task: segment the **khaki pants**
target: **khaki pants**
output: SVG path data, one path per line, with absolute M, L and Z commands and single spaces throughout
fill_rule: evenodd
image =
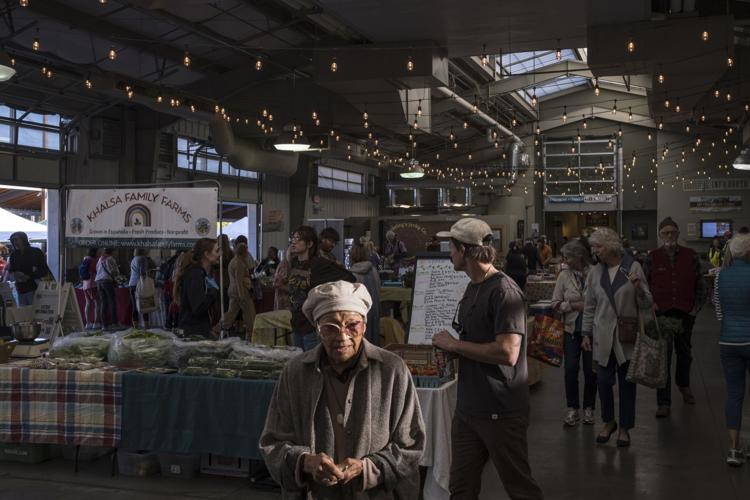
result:
M 230 326 L 234 323 L 237 316 L 240 310 L 242 311 L 242 318 L 246 334 L 246 339 L 251 341 L 252 332 L 255 316 L 255 309 L 253 300 L 251 298 L 247 299 L 242 299 L 235 297 L 230 297 L 228 310 L 225 314 L 224 321 L 225 325 Z
M 452 423 L 452 452 L 450 478 L 450 491 L 452 500 L 477 500 L 481 487 L 482 472 L 488 459 L 492 461 L 509 496 L 514 500 L 543 500 L 543 493 L 533 478 L 528 460 L 527 430 L 528 426 L 528 418 L 524 417 L 501 418 L 496 420 L 467 417 L 455 414 Z

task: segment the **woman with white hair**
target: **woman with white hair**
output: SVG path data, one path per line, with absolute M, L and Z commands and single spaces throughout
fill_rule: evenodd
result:
M 409 371 L 401 358 L 370 343 L 364 338 L 367 314 L 373 302 L 363 284 L 338 281 L 320 285 L 310 290 L 302 310 L 314 326 L 321 342 L 317 347 L 294 358 L 287 364 L 274 391 L 260 443 L 261 452 L 271 475 L 281 485 L 283 498 L 344 499 L 417 499 L 419 495 L 419 464 L 425 445 L 425 431 L 416 391 Z
M 565 388 L 567 408 L 563 424 L 572 427 L 577 425 L 581 419 L 581 404 L 579 388 L 579 373 L 582 367 L 584 380 L 583 409 L 583 423 L 589 425 L 595 424 L 594 413 L 596 394 L 596 377 L 593 371 L 592 352 L 582 350 L 582 333 L 585 283 L 589 260 L 589 251 L 579 240 L 572 240 L 564 245 L 561 249 L 563 261 L 568 267 L 561 271 L 557 279 L 552 298 L 552 306 L 561 313 L 564 323 L 564 336 L 563 340 Z M 581 367 L 581 357 L 584 361 Z
M 746 374 L 750 372 L 750 234 L 737 234 L 727 243 L 732 256 L 731 263 L 719 272 L 715 279 L 714 300 L 717 318 L 721 321 L 720 348 L 720 355 L 727 387 L 727 399 L 725 405 L 725 417 L 729 436 L 730 446 L 726 461 L 729 466 L 741 466 L 746 458 L 741 450 L 739 440 L 742 418 L 742 411 L 745 393 Z
M 646 313 L 653 305 L 653 300 L 641 265 L 623 250 L 622 242 L 616 232 L 608 228 L 601 228 L 594 232 L 588 240 L 593 252 L 598 256 L 599 264 L 593 267 L 587 276 L 582 324 L 583 350 L 593 351 L 593 360 L 597 362 L 597 379 L 602 418 L 605 424 L 596 439 L 597 443 L 607 443 L 618 427 L 615 417 L 613 388 L 616 378 L 619 391 L 619 431 L 617 439 L 617 447 L 626 447 L 630 445 L 629 431 L 635 424 L 636 384 L 625 380 L 639 326 L 639 316 Z

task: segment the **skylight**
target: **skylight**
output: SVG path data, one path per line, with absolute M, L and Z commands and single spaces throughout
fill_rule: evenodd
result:
M 502 67 L 497 68 L 502 77 L 506 78 L 536 71 L 558 62 L 555 49 L 546 51 L 519 52 L 502 55 Z M 519 90 L 516 92 L 528 102 L 531 103 L 532 87 L 536 88 L 535 93 L 538 98 L 588 83 L 588 78 L 578 75 L 559 76 L 554 80 L 544 82 L 537 86 L 532 85 L 528 88 Z M 580 60 L 576 52 L 571 49 L 562 49 L 560 60 L 567 60 L 576 61 Z

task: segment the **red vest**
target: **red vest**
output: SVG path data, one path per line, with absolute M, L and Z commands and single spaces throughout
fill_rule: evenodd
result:
M 695 252 L 691 249 L 679 245 L 674 264 L 663 247 L 657 249 L 651 252 L 651 265 L 648 278 L 649 286 L 659 310 L 664 311 L 676 309 L 689 313 L 694 308 L 695 298 L 696 277 L 694 265 Z

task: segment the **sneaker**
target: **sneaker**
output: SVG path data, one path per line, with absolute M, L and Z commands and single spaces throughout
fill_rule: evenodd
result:
M 583 420 L 582 418 L 583 423 L 587 425 L 591 425 L 595 424 L 594 408 L 585 408 L 583 414 Z
M 568 408 L 566 411 L 566 415 L 564 419 L 564 424 L 567 426 L 574 427 L 579 423 L 580 419 L 580 413 L 578 409 Z
M 83 328 L 86 330 L 92 330 L 94 327 L 95 326 L 91 323 L 86 323 L 85 327 Z
M 744 464 L 746 459 L 744 454 L 741 450 L 735 449 L 730 449 L 727 456 L 726 461 L 727 465 L 734 467 L 738 467 Z

